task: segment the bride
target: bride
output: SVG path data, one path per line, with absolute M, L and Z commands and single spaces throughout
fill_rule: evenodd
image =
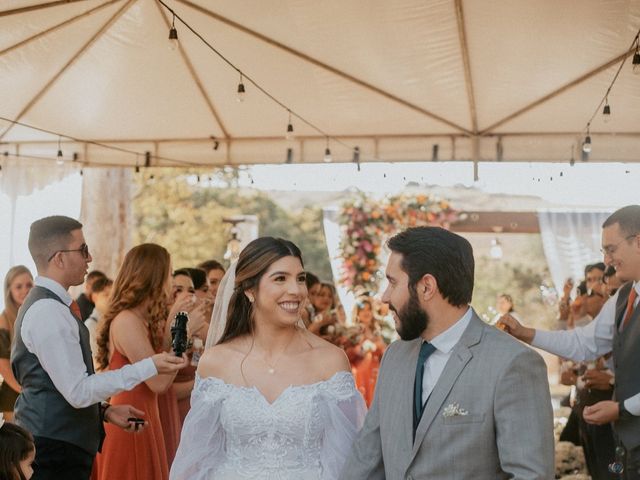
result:
M 251 242 L 241 253 L 237 264 L 231 266 L 221 284 L 215 306 L 207 344 L 212 346 L 207 349 L 200 360 L 191 401 L 192 408 L 185 421 L 180 444 L 171 471 L 171 480 L 208 479 L 328 480 L 337 478 L 355 437 L 363 422 L 365 411 L 363 399 L 355 387 L 348 360 L 342 350 L 299 327 L 300 313 L 307 295 L 301 252 L 291 241 L 263 236 Z

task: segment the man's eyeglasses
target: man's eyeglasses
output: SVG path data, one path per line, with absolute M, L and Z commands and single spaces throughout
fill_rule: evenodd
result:
M 634 238 L 640 234 L 636 233 L 637 234 L 630 235 L 624 238 L 624 239 L 617 243 L 613 245 L 607 245 L 600 249 L 600 252 L 604 255 L 613 255 L 621 244 L 625 241 L 627 241 L 633 238 Z
M 84 244 L 82 244 L 80 248 L 77 249 L 59 250 L 55 252 L 49 257 L 47 261 L 49 262 L 59 253 L 76 252 L 80 252 L 85 260 L 89 258 L 89 249 L 88 245 Z

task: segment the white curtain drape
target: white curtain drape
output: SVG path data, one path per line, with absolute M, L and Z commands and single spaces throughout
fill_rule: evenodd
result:
M 540 228 L 544 251 L 555 288 L 560 294 L 567 278 L 572 277 L 576 283 L 584 277 L 584 267 L 588 264 L 602 261 L 602 254 L 600 253 L 602 224 L 613 211 L 565 211 L 539 210 L 538 215 Z
M 328 207 L 323 209 L 323 224 L 326 243 L 330 260 L 332 273 L 338 295 L 348 317 L 349 317 L 355 303 L 354 295 L 336 280 L 341 277 L 341 268 L 342 258 L 339 250 L 341 235 L 341 227 L 339 223 L 339 207 Z

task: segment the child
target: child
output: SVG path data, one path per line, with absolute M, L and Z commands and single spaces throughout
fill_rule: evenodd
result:
M 22 428 L 14 424 L 5 422 L 0 413 L 0 480 L 29 480 L 33 474 L 32 464 L 35 457 L 35 447 L 33 438 L 29 432 Z

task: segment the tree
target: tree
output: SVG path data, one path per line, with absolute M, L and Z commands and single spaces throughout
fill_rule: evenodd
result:
M 227 245 L 229 226 L 223 223 L 223 217 L 240 214 L 255 215 L 259 218 L 260 235 L 286 238 L 297 244 L 302 251 L 306 269 L 323 278 L 331 279 L 331 271 L 322 228 L 322 210 L 316 207 L 306 207 L 299 212 L 289 213 L 266 194 L 252 189 L 237 188 L 237 174 L 227 170 L 210 179 L 205 173 L 197 171 L 180 171 L 173 169 L 149 169 L 136 176 L 137 193 L 133 204 L 136 229 L 134 237 L 137 243 L 152 242 L 165 246 L 171 253 L 174 268 L 194 265 L 208 258 L 222 259 Z M 197 182 L 198 177 L 206 181 Z

